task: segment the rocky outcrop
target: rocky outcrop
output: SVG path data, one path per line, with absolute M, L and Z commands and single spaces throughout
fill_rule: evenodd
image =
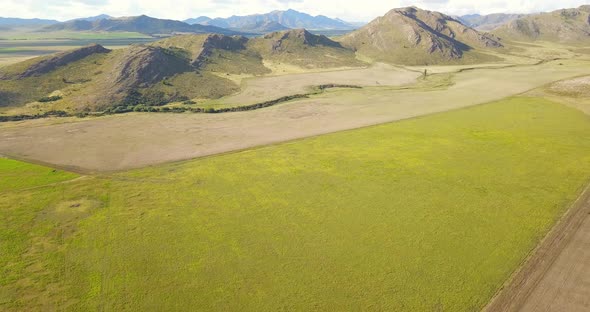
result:
M 271 40 L 272 50 L 276 52 L 280 52 L 283 48 L 285 42 L 291 42 L 303 45 L 314 46 L 324 46 L 329 47 L 342 48 L 341 44 L 332 40 L 325 36 L 321 35 L 315 35 L 304 29 L 298 29 L 294 30 L 291 30 L 271 33 L 264 36 L 264 39 Z
M 167 77 L 171 77 L 176 74 L 188 71 L 192 69 L 187 60 L 181 56 L 168 49 L 150 46 L 133 46 L 125 50 L 125 51 L 120 57 L 111 73 L 111 79 L 117 90 L 125 90 L 137 87 L 145 87 L 151 84 L 158 82 Z
M 197 55 L 192 62 L 192 65 L 197 68 L 202 67 L 209 56 L 211 56 L 212 52 L 216 49 L 231 51 L 238 51 L 246 49 L 246 44 L 249 40 L 245 37 L 239 36 L 210 35 L 209 35 L 205 40 L 202 45 L 201 51 Z
M 60 53 L 42 60 L 34 64 L 24 71 L 18 78 L 25 78 L 35 76 L 37 76 L 48 73 L 59 67 L 67 65 L 97 53 L 109 53 L 111 50 L 105 48 L 97 44 L 93 44 L 82 48 Z

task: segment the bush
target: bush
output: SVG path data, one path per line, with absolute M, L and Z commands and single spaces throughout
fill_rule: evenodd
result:
M 57 101 L 63 98 L 60 96 L 50 96 L 48 97 L 44 97 L 38 100 L 38 102 L 50 102 Z

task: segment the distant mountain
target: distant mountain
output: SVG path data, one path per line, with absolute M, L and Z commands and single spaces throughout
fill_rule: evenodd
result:
M 208 17 L 204 16 L 203 16 L 196 18 L 192 18 L 184 20 L 183 22 L 193 25 L 194 24 L 205 24 L 211 21 L 212 19 Z
M 193 25 L 178 21 L 152 18 L 144 15 L 139 16 L 115 18 L 105 18 L 93 20 L 79 19 L 56 24 L 42 28 L 41 31 L 59 31 L 63 30 L 74 31 L 120 31 L 137 32 L 151 35 L 156 34 L 189 33 L 214 33 L 232 35 L 241 34 L 237 32 L 213 26 L 205 26 L 197 24 Z
M 296 29 L 303 28 L 313 30 L 338 30 L 353 29 L 356 27 L 338 19 L 332 19 L 321 15 L 317 16 L 313 16 L 293 10 L 286 11 L 275 11 L 265 14 L 260 14 L 244 16 L 234 16 L 227 18 L 219 18 L 211 19 L 207 17 L 203 17 L 187 20 L 187 22 L 208 25 L 237 30 L 247 29 L 248 27 L 269 21 L 278 23 L 287 28 Z
M 274 21 L 264 21 L 253 25 L 248 25 L 244 27 L 241 31 L 243 31 L 251 33 L 256 33 L 263 34 L 280 31 L 287 30 L 290 28 L 286 27 L 279 23 Z
M 36 26 L 49 25 L 57 23 L 59 23 L 59 21 L 54 20 L 42 19 L 34 18 L 34 19 L 12 18 L 8 18 L 0 17 L 0 26 L 6 27 L 25 26 Z
M 105 14 L 101 14 L 99 15 L 90 17 L 78 18 L 71 20 L 72 21 L 76 20 L 81 21 L 95 21 L 104 19 L 108 19 L 113 18 L 110 16 Z
M 537 40 L 554 41 L 568 43 L 590 43 L 590 5 L 585 5 L 578 8 L 557 10 L 553 12 L 528 15 L 512 21 L 494 30 L 494 34 L 499 36 L 508 40 L 523 40 L 528 41 Z
M 352 48 L 361 54 L 378 61 L 407 64 L 429 64 L 469 62 L 480 61 L 486 57 L 471 50 L 475 48 L 499 48 L 503 46 L 499 39 L 489 34 L 481 33 L 442 13 L 427 11 L 412 7 L 391 10 L 385 15 L 374 20 L 367 25 L 343 37 L 341 41 L 344 45 Z
M 474 28 L 480 30 L 489 31 L 499 27 L 509 22 L 525 16 L 525 14 L 512 14 L 496 13 L 498 14 L 480 15 L 478 14 L 466 15 L 458 17 L 459 20 L 466 25 Z

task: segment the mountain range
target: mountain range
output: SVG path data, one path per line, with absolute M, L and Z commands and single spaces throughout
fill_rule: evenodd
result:
M 473 28 L 480 30 L 486 31 L 490 31 L 504 24 L 522 17 L 526 16 L 526 14 L 515 14 L 495 13 L 497 14 L 481 15 L 478 14 L 464 15 L 456 18 L 464 24 Z
M 10 27 L 27 26 L 36 26 L 49 25 L 54 24 L 59 22 L 55 20 L 45 19 L 40 19 L 36 18 L 32 19 L 14 18 L 10 18 L 0 17 L 0 26 Z
M 138 105 L 158 106 L 175 101 L 217 98 L 240 91 L 240 86 L 227 77 L 231 75 L 268 75 L 276 65 L 297 67 L 306 69 L 360 67 L 376 62 L 407 65 L 454 64 L 469 64 L 499 61 L 498 55 L 505 53 L 505 45 L 511 46 L 513 41 L 547 40 L 588 45 L 590 41 L 590 5 L 572 9 L 565 9 L 547 13 L 522 16 L 512 20 L 490 33 L 477 30 L 465 24 L 459 19 L 437 12 L 411 7 L 394 9 L 364 26 L 343 36 L 332 38 L 314 34 L 304 29 L 287 29 L 283 24 L 270 20 L 262 20 L 249 29 L 269 31 L 281 29 L 261 36 L 240 36 L 234 31 L 210 25 L 190 24 L 178 21 L 154 19 L 146 16 L 118 18 L 79 19 L 44 27 L 44 31 L 66 30 L 103 31 L 134 31 L 152 34 L 194 33 L 174 36 L 147 44 L 112 50 L 95 45 L 32 59 L 0 68 L 0 105 L 14 107 L 50 100 L 44 107 L 78 113 L 133 108 Z
M 279 24 L 286 28 L 294 29 L 303 28 L 310 30 L 350 30 L 357 27 L 339 19 L 333 19 L 322 15 L 314 16 L 293 10 L 287 10 L 285 11 L 275 11 L 268 13 L 243 16 L 234 16 L 227 18 L 211 18 L 203 16 L 197 18 L 185 20 L 188 24 L 194 24 L 211 25 L 223 28 L 250 32 L 257 29 L 260 24 L 270 23 Z
M 182 22 L 174 20 L 157 19 L 143 15 L 140 16 L 115 18 L 98 16 L 93 18 L 77 19 L 51 25 L 44 27 L 39 30 L 47 32 L 52 31 L 116 31 L 137 32 L 150 35 L 161 34 L 186 33 L 214 33 L 231 35 L 244 34 L 239 32 L 213 26 L 196 24 L 192 25 Z

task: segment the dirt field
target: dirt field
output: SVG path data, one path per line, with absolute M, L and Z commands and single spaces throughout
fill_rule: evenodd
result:
M 453 85 L 447 89 L 429 90 L 399 90 L 383 87 L 328 92 L 317 97 L 288 103 L 265 109 L 247 112 L 220 114 L 129 114 L 77 122 L 43 126 L 43 122 L 24 122 L 2 128 L 0 135 L 0 153 L 11 157 L 84 171 L 115 171 L 227 152 L 321 134 L 387 122 L 484 103 L 527 91 L 550 82 L 587 73 L 586 63 L 567 61 L 560 65 L 549 63 L 538 66 L 528 66 L 499 69 L 480 69 L 455 74 Z
M 232 105 L 242 105 L 256 103 L 276 99 L 284 96 L 309 92 L 309 87 L 325 84 L 346 84 L 362 86 L 398 86 L 413 83 L 421 74 L 417 72 L 396 68 L 392 66 L 384 64 L 376 64 L 369 68 L 312 73 L 294 74 L 290 75 L 272 76 L 260 78 L 245 79 L 242 84 L 243 91 L 237 94 L 219 100 L 220 103 Z
M 587 207 L 584 211 L 585 216 L 581 216 L 584 220 L 577 232 L 575 233 L 565 248 L 526 301 L 521 311 L 568 311 L 572 312 L 579 311 L 590 311 L 590 216 L 590 202 L 587 202 Z

